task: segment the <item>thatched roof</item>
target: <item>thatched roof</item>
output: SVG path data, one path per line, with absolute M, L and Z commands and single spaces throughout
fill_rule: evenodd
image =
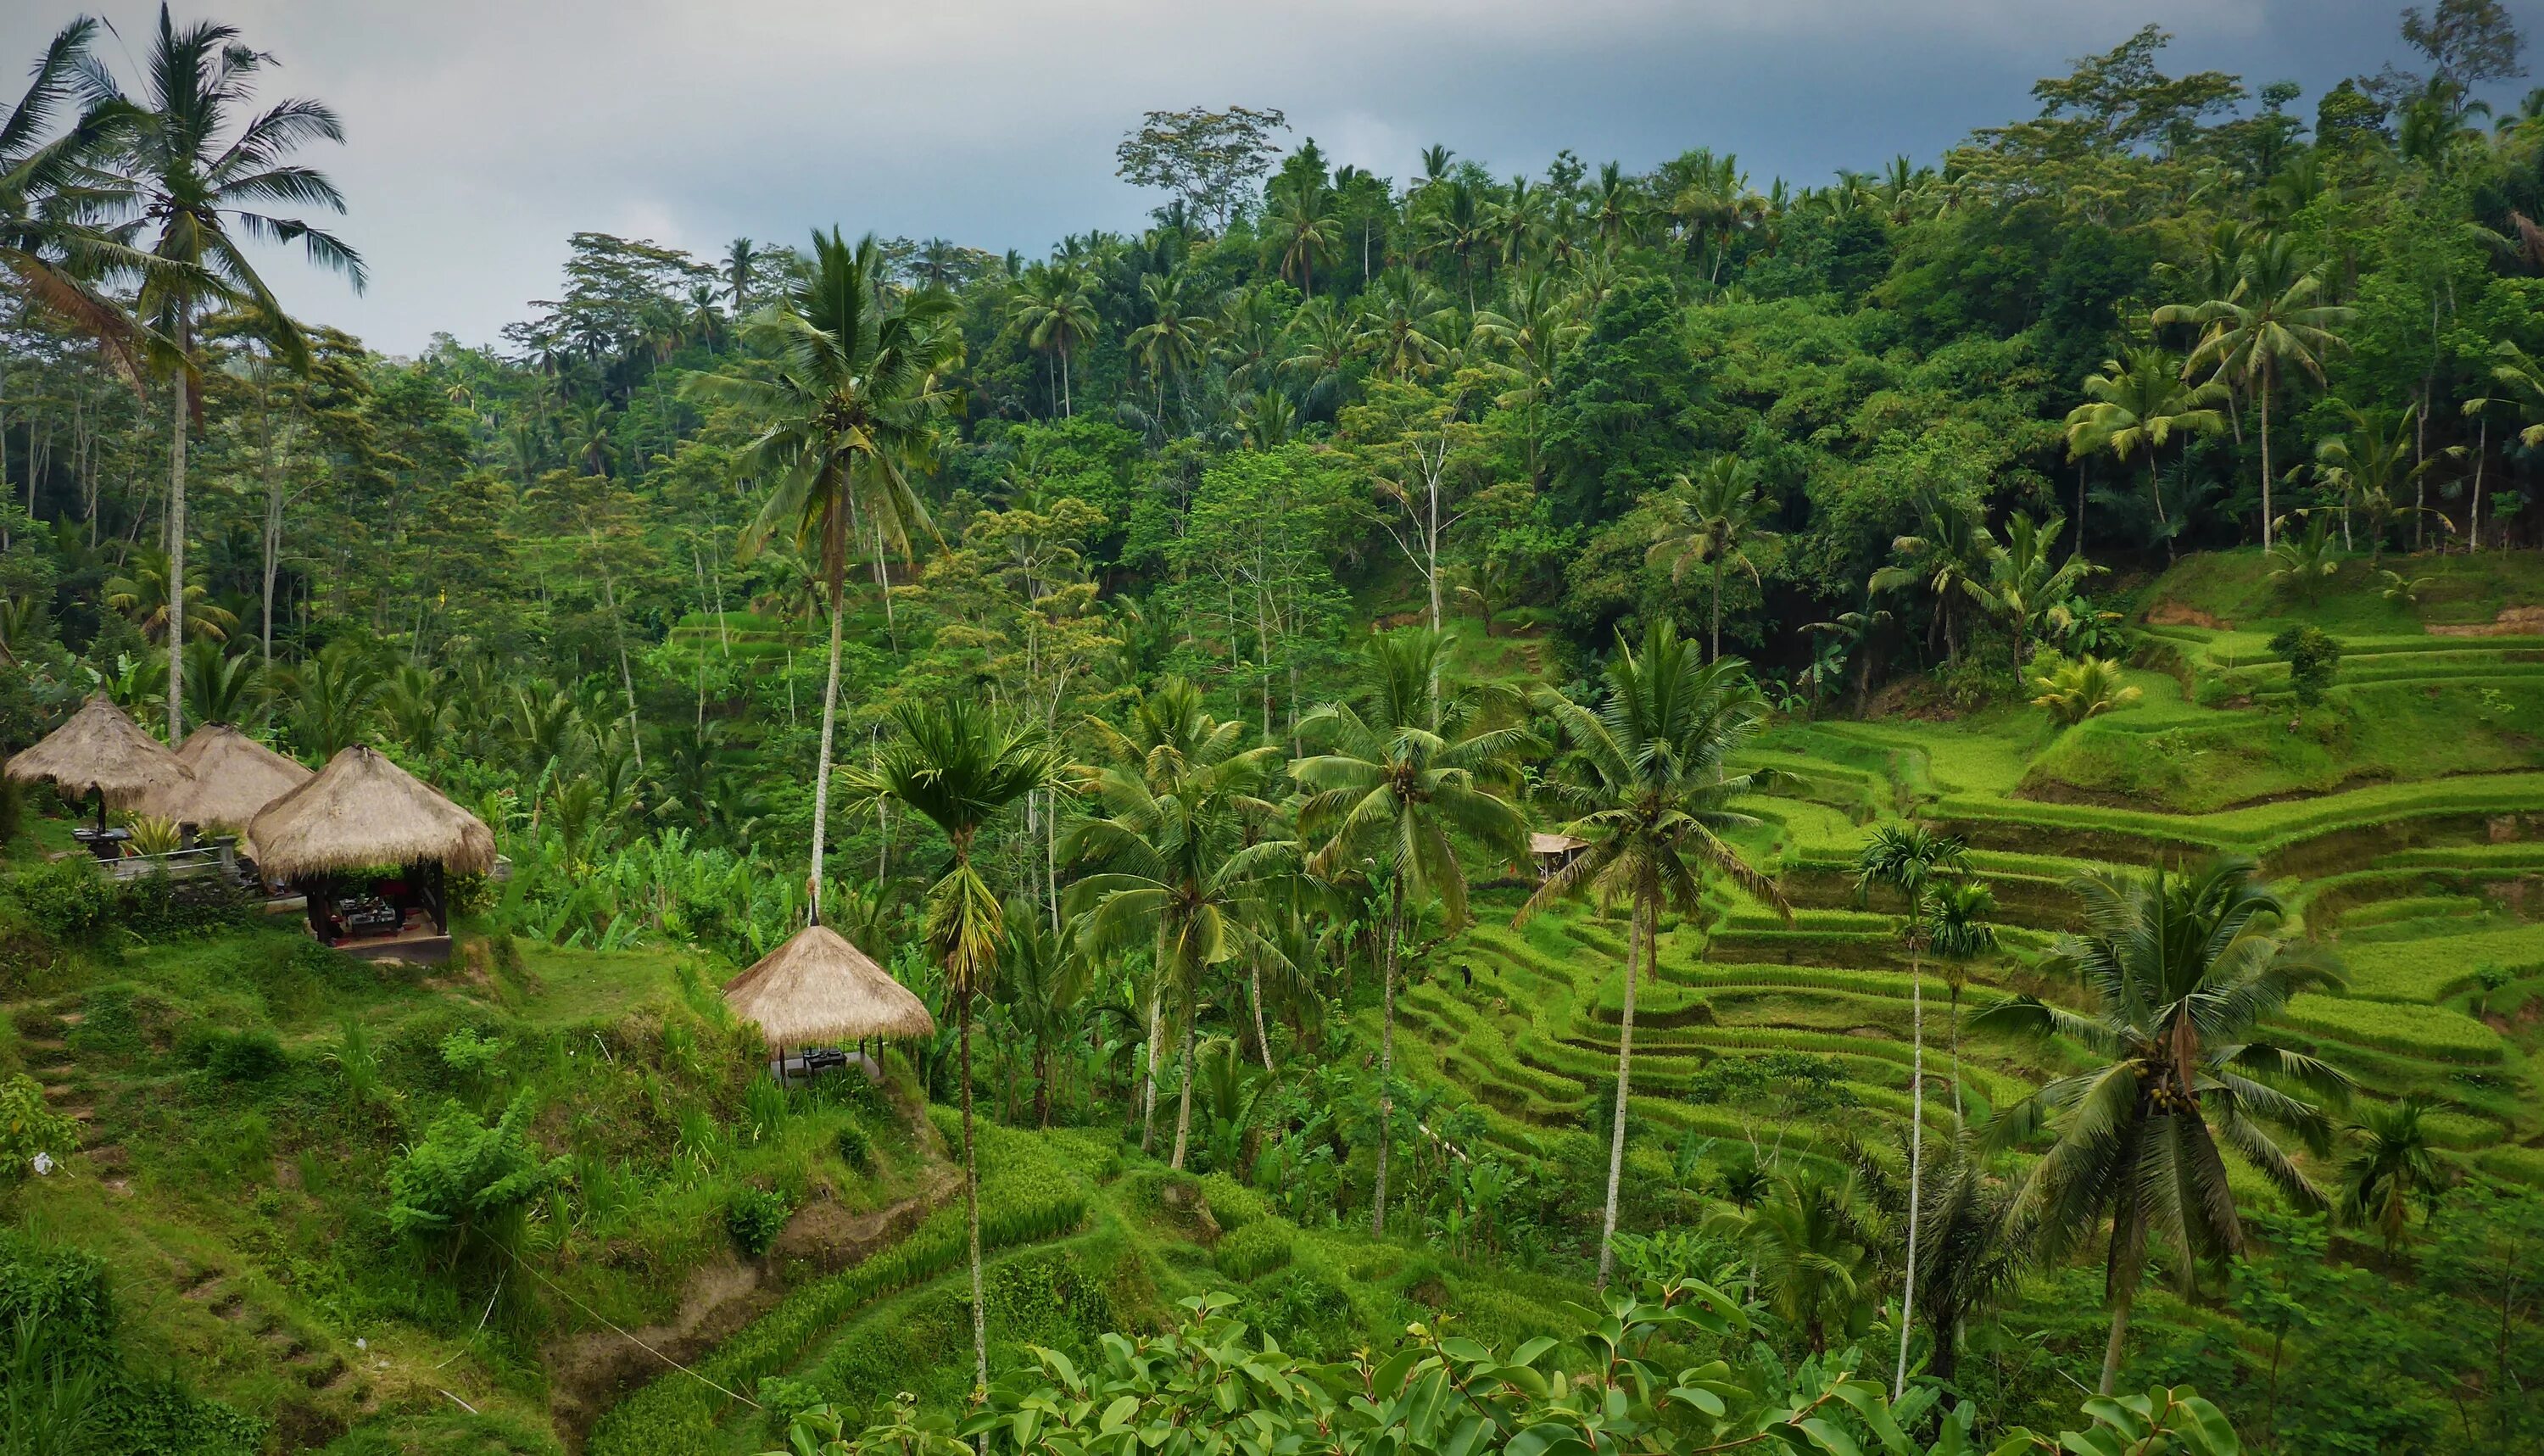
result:
M 839 933 L 819 925 L 809 927 L 724 986 L 724 1002 L 742 1018 L 757 1022 L 771 1047 L 835 1044 L 867 1037 L 916 1038 L 933 1036 L 936 1024 L 919 1000 Z
M 481 874 L 491 870 L 496 855 L 492 831 L 481 821 L 366 745 L 344 748 L 315 775 L 269 804 L 251 820 L 242 847 L 270 878 L 278 880 L 375 866 L 437 862 L 453 873 Z
M 1587 848 L 1589 842 L 1573 837 L 1555 833 L 1534 832 L 1530 835 L 1530 854 L 1541 856 L 1565 854 Z
M 49 779 L 72 797 L 84 797 L 93 789 L 101 792 L 110 807 L 126 808 L 157 788 L 182 785 L 192 777 L 189 769 L 167 747 L 145 731 L 104 693 L 98 693 L 47 737 L 10 759 L 4 771 L 9 778 L 27 783 Z
M 315 775 L 304 765 L 272 750 L 227 725 L 206 725 L 190 735 L 175 757 L 193 772 L 192 780 L 146 794 L 142 808 L 175 821 L 205 827 L 245 828 L 265 807 Z

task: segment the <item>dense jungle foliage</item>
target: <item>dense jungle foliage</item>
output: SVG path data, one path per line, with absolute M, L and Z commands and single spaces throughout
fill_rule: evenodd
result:
M 0 780 L 0 1414 L 12 1451 L 652 1452 L 1247 1449 L 2364 1452 L 2544 1449 L 2544 90 L 2524 91 L 2526 39 L 2498 0 L 2437 0 L 2329 92 L 2195 69 L 2151 26 L 2034 85 L 2032 115 L 1822 186 L 1766 179 L 1702 146 L 1650 167 L 1422 153 L 1397 177 L 1337 165 L 1273 110 L 1149 112 L 1117 153 L 1154 214 L 1028 257 L 834 225 L 702 258 L 641 238 L 576 233 L 557 294 L 491 340 L 391 357 L 276 303 L 264 275 L 304 265 L 366 282 L 325 155 L 349 137 L 324 102 L 265 97 L 276 38 L 162 16 L 123 70 L 88 20 L 61 30 L 0 135 L 0 751 L 27 749 L 98 693 L 170 742 L 226 723 L 315 768 L 356 744 L 381 749 L 492 828 L 506 872 L 465 881 L 448 967 L 349 958 L 238 892 L 96 873 L 53 791 Z M 937 1030 L 888 1049 L 879 1076 L 778 1081 L 716 988 L 818 920 L 919 997 Z M 135 849 L 174 849 L 181 827 L 136 814 Z

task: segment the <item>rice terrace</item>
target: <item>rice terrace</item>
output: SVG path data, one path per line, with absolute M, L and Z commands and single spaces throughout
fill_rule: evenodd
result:
M 2535 13 L 2498 0 L 2228 5 L 2211 17 L 1841 3 L 1828 16 L 1370 7 L 1267 17 L 960 7 L 527 7 L 494 25 L 280 3 L 241 17 L 39 3 L 0 26 L 26 76 L 0 114 L 0 1449 L 29 1455 L 1598 1456 L 2544 1452 L 2544 90 L 2529 87 Z

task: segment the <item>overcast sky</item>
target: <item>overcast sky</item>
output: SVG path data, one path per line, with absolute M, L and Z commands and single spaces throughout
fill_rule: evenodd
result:
M 350 139 L 311 151 L 351 201 L 340 231 L 371 265 L 364 296 L 283 255 L 264 271 L 297 314 L 349 328 L 382 350 L 411 353 L 437 330 L 479 343 L 559 287 L 566 235 L 581 228 L 642 236 L 713 257 L 736 234 L 797 243 L 817 223 L 1039 253 L 1065 232 L 1138 228 L 1156 200 L 1115 179 L 1112 147 L 1143 110 L 1207 104 L 1280 108 L 1335 159 L 1405 179 L 1425 143 L 1444 143 L 1501 173 L 1540 172 L 1557 148 L 1640 168 L 1699 143 L 1736 152 L 1754 181 L 1823 182 L 1839 166 L 1872 169 L 1899 151 L 1928 162 L 1973 127 L 2029 114 L 2028 84 L 2153 21 L 2176 33 L 2167 70 L 2228 69 L 2255 85 L 2285 77 L 2318 91 L 2403 54 L 2391 0 L 1303 0 L 1235 7 L 1199 0 L 226 0 L 213 12 L 278 60 L 264 96 L 315 95 L 339 109 Z M 14 72 L 79 8 L 44 0 L 0 2 L 0 61 Z M 104 53 L 128 80 L 154 24 L 155 6 L 90 6 L 118 28 Z M 2544 31 L 2544 0 L 2509 0 L 2529 35 Z

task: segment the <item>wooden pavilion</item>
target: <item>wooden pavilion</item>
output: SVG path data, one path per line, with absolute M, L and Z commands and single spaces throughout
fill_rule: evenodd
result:
M 4 768 L 7 778 L 22 782 L 51 781 L 68 800 L 95 798 L 95 830 L 81 832 L 82 841 L 103 859 L 119 855 L 122 831 L 107 829 L 106 810 L 135 808 L 154 793 L 184 788 L 192 779 L 191 769 L 168 748 L 142 728 L 106 694 L 100 691 L 48 736 L 11 758 Z
M 483 822 L 368 746 L 356 745 L 340 752 L 322 770 L 261 809 L 249 825 L 240 847 L 272 881 L 290 883 L 305 895 L 311 933 L 342 949 L 373 959 L 447 960 L 449 948 L 448 875 L 488 874 L 496 861 L 493 834 Z
M 265 807 L 314 777 L 313 771 L 299 762 L 276 752 L 225 723 L 197 728 L 175 755 L 190 771 L 190 778 L 166 785 L 144 796 L 141 806 L 147 811 L 205 832 L 244 830 Z

